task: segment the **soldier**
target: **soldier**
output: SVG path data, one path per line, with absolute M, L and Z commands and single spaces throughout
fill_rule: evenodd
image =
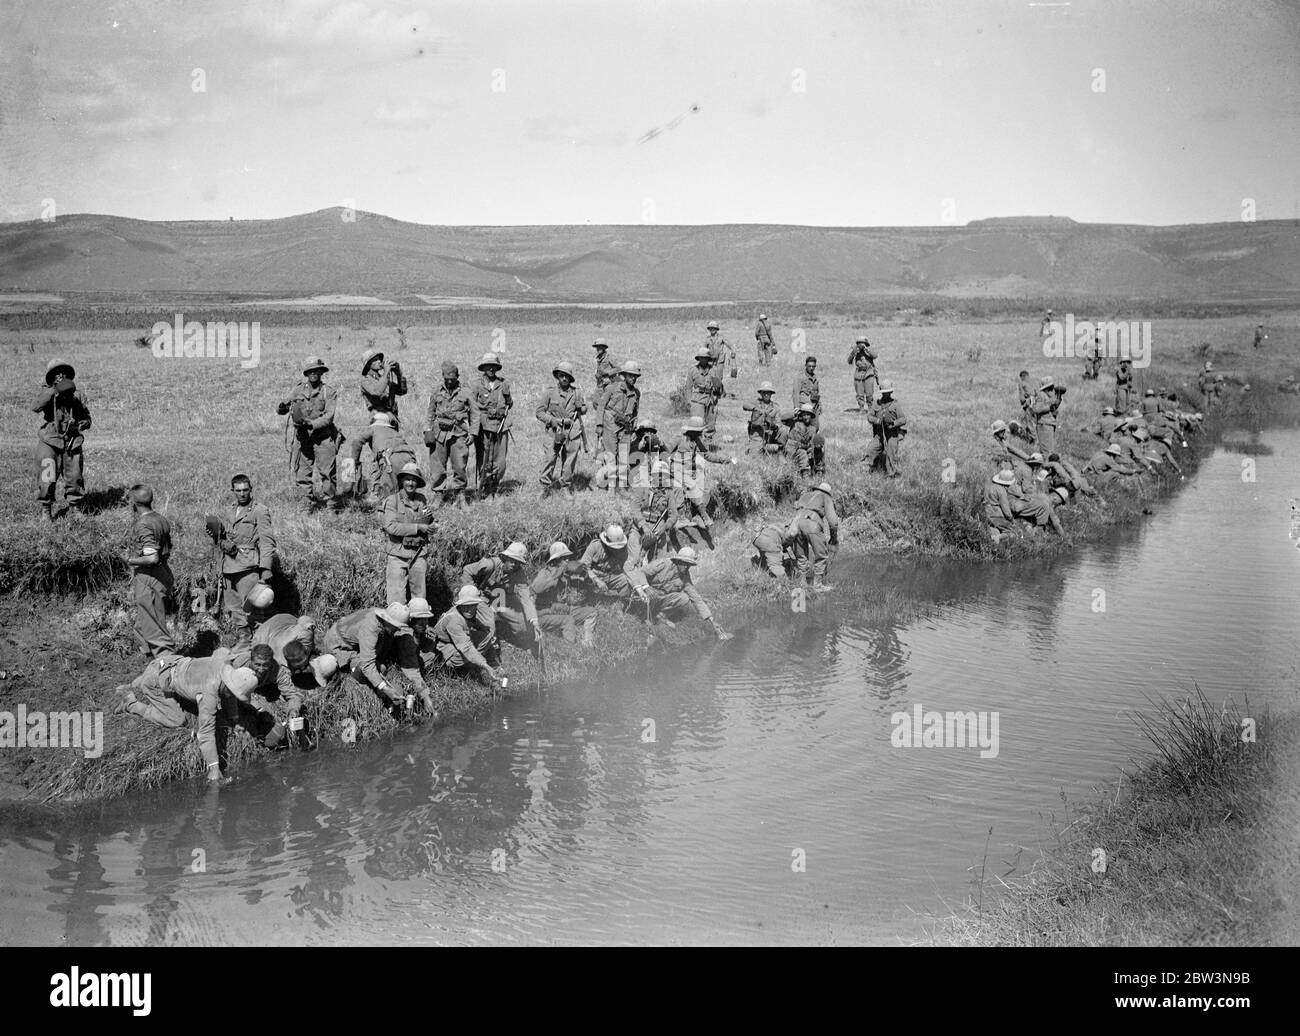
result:
M 1149 388 L 1144 391 L 1143 397 L 1140 402 L 1140 409 L 1142 416 L 1148 420 L 1160 411 L 1161 401 L 1157 396 L 1155 390 Z
M 592 401 L 592 408 L 594 416 L 594 425 L 598 442 L 603 442 L 604 420 L 604 408 L 607 395 L 617 382 L 618 366 L 608 351 L 607 342 L 602 338 L 597 338 L 592 346 L 596 351 L 595 390 Z
M 629 548 L 629 541 L 621 525 L 612 524 L 589 544 L 579 561 L 587 579 L 601 597 L 612 598 L 626 606 L 634 592 L 643 602 L 646 598 L 645 578 L 636 566 L 638 558 Z
M 629 482 L 636 485 L 648 484 L 650 465 L 655 461 L 668 456 L 669 451 L 666 443 L 659 435 L 655 421 L 647 416 L 640 416 L 637 421 L 636 432 L 630 445 L 628 457 L 629 471 Z
M 57 483 L 62 483 L 67 509 L 80 509 L 85 493 L 84 470 L 84 434 L 91 426 L 91 416 L 75 385 L 75 369 L 65 361 L 53 358 L 47 365 L 44 379 L 46 386 L 38 395 L 32 409 L 43 416 L 36 449 L 38 486 L 36 499 L 41 503 L 43 518 L 52 519 Z
M 1098 495 L 1096 491 L 1078 468 L 1069 460 L 1058 453 L 1050 453 L 1046 459 L 1046 468 L 1048 472 L 1048 484 L 1053 490 L 1062 488 L 1072 495 L 1082 494 L 1091 497 Z
M 1028 370 L 1021 370 L 1019 374 L 1018 389 L 1018 399 L 1025 422 L 1028 426 L 1033 427 L 1032 407 L 1034 392 L 1030 380 L 1030 376 Z
M 1040 326 L 1040 337 L 1046 336 L 1049 332 L 1054 319 L 1052 309 L 1048 308 Z
M 407 394 L 407 382 L 398 363 L 385 364 L 383 352 L 368 348 L 362 355 L 361 395 L 369 417 L 369 427 L 349 443 L 349 455 L 353 463 L 350 468 L 345 464 L 341 479 L 344 484 L 340 490 L 348 494 L 357 478 L 362 447 L 369 446 L 373 454 L 367 477 L 370 488 L 370 498 L 376 503 L 394 489 L 384 483 L 405 461 L 392 461 L 386 471 L 383 467 L 383 452 L 395 438 L 400 441 L 397 396 Z
M 224 611 L 234 627 L 237 635 L 237 646 L 246 646 L 251 642 L 250 611 L 258 607 L 256 602 L 250 603 L 250 597 L 255 587 L 268 585 L 273 577 L 276 554 L 276 543 L 271 514 L 265 505 L 253 501 L 251 481 L 245 474 L 237 474 L 232 478 L 231 487 L 235 502 L 221 515 L 217 529 L 209 528 L 216 544 L 225 556 L 222 562 L 222 581 L 224 589 Z
M 431 713 L 435 711 L 433 700 L 420 669 L 420 660 L 410 621 L 410 608 L 405 603 L 393 602 L 386 608 L 366 608 L 355 611 L 338 619 L 325 634 L 322 647 L 337 660 L 340 671 L 349 672 L 359 682 L 372 688 L 395 711 L 400 713 L 404 706 L 404 697 L 396 687 L 388 682 L 380 668 L 395 664 L 414 687 L 424 708 Z
M 330 654 L 315 654 L 315 620 L 311 617 L 282 613 L 270 617 L 254 634 L 252 648 L 244 655 L 232 655 L 231 662 L 236 666 L 250 662 L 252 650 L 262 647 L 270 649 L 275 664 L 274 675 L 275 697 L 288 720 L 298 717 L 306 699 L 328 685 L 338 668 L 338 661 Z M 275 748 L 280 744 L 286 733 L 285 725 L 279 720 L 263 742 L 267 748 Z M 263 689 L 267 681 L 259 682 L 258 690 L 264 697 L 271 698 Z
M 479 431 L 479 414 L 473 395 L 459 383 L 459 368 L 453 363 L 445 360 L 441 366 L 443 384 L 430 399 L 428 414 L 428 429 L 425 433 L 425 440 L 430 452 L 432 492 L 442 492 L 444 505 L 451 503 L 463 510 L 467 507 L 463 494 L 467 486 L 466 471 L 470 443 Z
M 165 728 L 184 727 L 186 713 L 180 702 L 186 702 L 196 707 L 198 715 L 196 735 L 209 782 L 214 784 L 223 781 L 216 739 L 218 713 L 223 714 L 227 722 L 234 722 L 238 716 L 238 703 L 250 703 L 250 695 L 259 681 L 252 669 L 232 667 L 222 655 L 192 659 L 168 652 L 151 661 L 142 674 L 129 684 L 118 686 L 119 700 L 115 711 L 127 713 Z
M 694 355 L 698 365 L 688 374 L 690 416 L 702 419 L 706 442 L 712 442 L 712 430 L 716 425 L 716 410 L 717 402 L 721 395 L 721 380 L 714 375 L 711 356 L 707 348 L 703 347 Z
M 666 542 L 673 551 L 680 547 L 682 537 L 688 542 L 705 542 L 704 535 L 700 532 L 701 520 L 695 513 L 681 486 L 673 485 L 671 465 L 663 461 L 655 461 L 650 470 L 648 484 L 634 488 L 632 496 L 632 525 L 639 537 L 638 552 L 643 559 L 650 560 L 654 558 L 660 546 Z
M 408 464 L 417 463 L 416 452 L 396 428 L 396 419 L 389 413 L 378 411 L 371 414 L 369 427 L 362 435 L 348 441 L 348 449 L 341 464 L 339 497 L 353 493 L 363 444 L 369 444 L 372 452 L 371 472 L 367 477 L 367 501 L 375 506 L 397 489 L 396 472 Z
M 747 432 L 751 443 L 750 450 L 757 449 L 767 453 L 779 453 L 781 427 L 779 411 L 773 400 L 774 386 L 770 381 L 763 381 L 758 388 L 758 402 L 743 405 L 742 409 L 749 413 Z
M 731 376 L 734 377 L 735 349 L 719 334 L 719 324 L 711 319 L 707 325 L 708 335 L 702 348 L 709 353 L 714 369 L 721 375 L 729 366 L 732 371 Z
M 435 654 L 440 664 L 457 673 L 469 667 L 474 668 L 483 683 L 493 687 L 501 678 L 501 671 L 490 664 L 475 642 L 475 637 L 490 637 L 490 628 L 486 631 L 479 623 L 479 617 L 486 601 L 474 586 L 468 585 L 460 588 L 453 606 L 438 619 L 430 634 Z
M 822 411 L 820 396 L 820 388 L 816 373 L 817 357 L 809 355 L 805 360 L 803 375 L 796 381 L 792 395 L 792 405 L 796 411 L 805 403 L 810 404 L 813 408 L 814 419 L 811 423 L 813 432 L 820 432 L 820 415 Z
M 573 561 L 573 554 L 565 543 L 558 541 L 550 545 L 547 561 L 539 570 L 530 584 L 538 617 L 539 628 L 546 634 L 560 633 L 566 641 L 573 642 L 576 638 L 577 624 L 581 623 L 583 628 L 582 646 L 593 647 L 593 635 L 597 609 L 585 603 L 582 585 L 584 574 L 581 565 Z
M 499 376 L 501 364 L 497 355 L 489 353 L 484 355 L 477 367 L 482 374 L 474 389 L 473 398 L 479 414 L 479 428 L 474 441 L 476 472 L 479 492 L 485 496 L 494 496 L 505 477 L 513 405 L 510 384 Z
M 814 425 L 816 416 L 813 404 L 805 402 L 798 407 L 792 425 L 780 433 L 779 441 L 783 452 L 792 462 L 800 476 L 806 478 L 824 472 L 824 438 L 815 432 Z
M 398 474 L 399 490 L 384 499 L 380 513 L 380 525 L 386 539 L 386 599 L 390 602 L 406 602 L 411 598 L 426 598 L 427 559 L 424 554 L 432 528 L 432 511 L 424 494 L 418 491 L 427 484 L 418 465 L 410 462 Z
M 898 477 L 901 473 L 898 469 L 898 444 L 907 433 L 907 419 L 893 398 L 894 390 L 891 380 L 882 380 L 879 385 L 879 400 L 868 412 L 868 419 L 872 426 L 874 437 L 864 458 L 870 471 L 880 466 L 888 477 Z
M 780 578 L 789 575 L 795 563 L 794 545 L 798 536 L 794 523 L 773 522 L 764 526 L 755 537 L 751 544 L 758 553 L 752 558 L 755 567 L 766 570 L 770 577 Z
M 368 413 L 390 413 L 395 420 L 394 427 L 398 427 L 398 405 L 396 397 L 407 393 L 407 382 L 398 362 L 386 363 L 383 351 L 368 349 L 362 354 L 361 383 L 361 393 Z
M 1043 455 L 1037 452 L 1030 455 L 1029 464 L 1033 476 L 1028 487 L 1016 486 L 1010 492 L 1013 514 L 1019 519 L 1029 522 L 1037 528 L 1050 528 L 1059 535 L 1063 535 L 1063 528 L 1055 512 L 1055 505 L 1060 499 L 1052 495 L 1046 481 Z
M 706 511 L 709 495 L 703 488 L 702 474 L 699 467 L 700 460 L 714 465 L 737 464 L 737 457 L 724 455 L 705 439 L 706 430 L 702 419 L 693 415 L 681 427 L 681 434 L 667 449 L 665 453 L 673 470 L 674 483 L 683 487 L 701 509 Z
M 859 335 L 848 354 L 847 363 L 854 368 L 854 386 L 858 410 L 863 411 L 875 402 L 875 394 L 878 375 L 875 363 L 878 355 L 871 346 L 866 335 Z
M 1079 430 L 1090 434 L 1099 437 L 1103 443 L 1109 441 L 1109 437 L 1119 422 L 1113 407 L 1108 406 L 1103 408 L 1101 416 L 1098 420 L 1088 425 L 1080 426 Z
M 488 556 L 462 567 L 463 584 L 475 586 L 485 601 L 478 609 L 479 624 L 494 632 L 498 638 L 540 656 L 540 631 L 535 604 L 524 568 L 527 562 L 527 548 L 522 542 L 513 542 L 494 556 Z M 491 661 L 496 662 L 495 652 L 500 649 L 494 646 Z
M 1054 379 L 1049 376 L 1043 378 L 1031 404 L 1030 410 L 1035 421 L 1035 436 L 1040 447 L 1049 452 L 1056 450 L 1057 408 L 1060 399 L 1053 390 L 1055 386 Z
M 557 384 L 546 391 L 536 411 L 536 417 L 551 436 L 551 454 L 539 477 L 539 481 L 545 489 L 550 489 L 557 480 L 566 498 L 573 499 L 573 483 L 579 447 L 586 451 L 588 447 L 582 416 L 588 410 L 580 392 L 574 385 L 574 369 L 568 362 L 560 362 L 552 372 Z
M 290 449 L 290 468 L 300 495 L 311 506 L 319 506 L 331 501 L 334 496 L 338 431 L 334 425 L 337 394 L 334 388 L 323 383 L 322 376 L 329 369 L 319 357 L 308 357 L 302 372 L 305 379 L 293 389 L 288 399 L 278 403 L 277 414 L 289 416 L 294 432 L 294 439 Z M 320 479 L 321 491 L 318 497 L 315 492 L 313 474 Z
M 1109 485 L 1139 474 L 1139 469 L 1121 461 L 1122 449 L 1117 443 L 1112 442 L 1092 456 L 1084 466 L 1084 473 L 1094 476 L 1093 481 L 1099 485 Z
M 1264 325 L 1258 324 L 1255 329 L 1253 341 L 1253 347 L 1257 350 L 1267 338 L 1266 334 L 1264 332 Z
M 1010 467 L 1003 467 L 992 476 L 983 493 L 983 510 L 993 543 L 998 543 L 1003 536 L 1013 532 L 1016 517 L 1010 492 L 1015 487 L 1016 477 Z
M 758 355 L 758 366 L 766 366 L 771 365 L 773 358 L 777 351 L 774 341 L 771 328 L 766 314 L 760 314 L 756 325 L 754 334 Z
M 134 517 L 130 537 L 130 549 L 125 561 L 132 571 L 132 587 L 135 604 L 135 631 L 140 643 L 141 653 L 155 657 L 175 652 L 176 644 L 167 623 L 167 614 L 172 611 L 173 576 L 168 563 L 171 551 L 171 528 L 167 519 L 152 509 L 153 491 L 148 485 L 136 484 L 130 490 Z
M 605 395 L 603 409 L 603 450 L 607 466 L 612 460 L 616 470 L 614 485 L 621 490 L 630 486 L 628 466 L 632 443 L 637 425 L 641 392 L 637 387 L 637 382 L 641 375 L 641 369 L 638 363 L 628 362 L 619 367 L 619 379 L 609 389 Z
M 1117 413 L 1125 413 L 1133 404 L 1133 380 L 1131 360 L 1127 359 L 1120 359 L 1116 374 L 1115 402 L 1114 406 Z
M 824 482 L 806 491 L 797 503 L 792 523 L 796 534 L 794 542 L 796 581 L 801 584 L 807 582 L 811 563 L 811 587 L 814 592 L 825 592 L 835 588 L 824 582 L 831 546 L 838 545 L 839 518 L 834 505 L 831 486 Z
M 1221 373 L 1217 373 L 1212 384 L 1212 397 L 1215 407 L 1221 402 L 1221 398 L 1226 388 L 1226 381 L 1225 376 Z
M 648 586 L 648 614 L 656 614 L 670 627 L 693 612 L 703 621 L 708 623 L 720 641 L 730 640 L 731 636 L 716 621 L 691 579 L 690 570 L 698 564 L 698 558 L 693 548 L 687 547 L 647 565 L 643 573 Z
M 1027 481 L 1032 475 L 1028 467 L 1030 452 L 1024 449 L 1018 444 L 1011 441 L 1007 423 L 1001 420 L 994 420 L 991 430 L 1000 459 L 1005 459 L 1013 470 L 1018 481 Z

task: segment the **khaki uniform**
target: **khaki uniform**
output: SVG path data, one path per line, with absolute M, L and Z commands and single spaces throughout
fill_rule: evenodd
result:
M 1131 370 L 1116 369 L 1116 383 L 1114 405 L 1117 414 L 1126 413 L 1132 407 L 1133 389 L 1133 378 Z
M 582 624 L 584 645 L 591 645 L 596 618 L 596 609 L 588 603 L 587 595 L 584 591 L 585 577 L 580 561 L 569 560 L 554 564 L 543 565 L 530 584 L 541 629 L 547 633 L 559 633 L 568 641 L 575 641 L 577 625 Z
M 36 499 L 48 507 L 54 503 L 57 482 L 64 486 L 64 500 L 71 506 L 79 506 L 85 494 L 84 471 L 84 432 L 91 427 L 90 413 L 75 388 L 58 395 L 52 387 L 42 387 L 31 410 L 42 415 L 36 450 L 36 460 L 38 485 Z
M 407 393 L 408 387 L 406 378 L 400 371 L 400 364 L 395 371 L 392 364 L 382 363 L 371 366 L 371 373 L 362 377 L 360 389 L 367 412 L 371 414 L 379 412 L 391 414 L 394 418 L 398 418 L 398 406 L 397 397 Z
M 378 609 L 364 608 L 340 618 L 326 632 L 323 642 L 323 650 L 335 656 L 341 669 L 349 669 L 356 680 L 368 685 L 391 702 L 401 702 L 403 697 L 397 688 L 386 682 L 380 669 L 382 665 L 396 664 L 404 675 L 419 689 L 425 688 L 417 647 L 412 636 L 398 632 L 378 617 Z
M 463 585 L 475 585 L 488 602 L 479 606 L 476 616 L 479 625 L 496 633 L 499 638 L 525 650 L 532 649 L 534 642 L 530 628 L 537 625 L 538 617 L 531 590 L 523 566 L 511 573 L 499 557 L 489 556 L 462 567 Z
M 776 351 L 770 323 L 766 320 L 759 319 L 756 323 L 754 334 L 758 356 L 758 365 L 763 366 L 770 365 Z
M 429 633 L 432 649 L 441 663 L 454 671 L 471 666 L 483 669 L 492 669 L 491 665 L 475 643 L 475 635 L 482 641 L 486 638 L 486 633 L 491 627 L 483 627 L 477 623 L 477 615 L 474 621 L 467 620 L 455 606 L 442 615 Z
M 480 490 L 485 493 L 494 492 L 503 482 L 506 472 L 510 434 L 513 420 L 511 412 L 512 398 L 509 382 L 504 378 L 489 379 L 482 375 L 474 387 L 474 401 L 478 409 L 480 426 L 475 439 L 475 460 Z
M 706 539 L 699 530 L 706 527 L 695 512 L 683 489 L 676 485 L 660 486 L 638 486 L 633 490 L 632 499 L 633 508 L 632 523 L 639 537 L 639 553 L 646 560 L 653 559 L 660 546 L 666 543 L 674 551 L 687 544 L 695 546 L 707 545 Z
M 626 463 L 620 453 L 621 446 L 629 456 L 639 414 L 640 391 L 627 385 L 625 380 L 621 379 L 606 393 L 603 411 L 603 450 L 613 457 L 619 468 L 619 485 L 625 487 L 629 484 L 628 474 L 624 467 Z
M 1012 500 L 1007 488 L 991 479 L 984 487 L 982 500 L 985 518 L 988 525 L 999 532 L 1011 531 L 1014 527 L 1015 513 Z
M 417 527 L 422 524 L 429 524 L 431 516 L 427 498 L 418 491 L 409 497 L 401 490 L 385 498 L 380 511 L 380 524 L 386 540 L 386 601 L 405 603 L 412 598 L 426 598 L 427 559 L 424 550 L 426 540 Z
M 831 544 L 838 542 L 839 518 L 832 498 L 821 490 L 810 489 L 801 498 L 796 506 L 794 521 L 795 530 L 799 534 L 794 543 L 796 575 L 805 580 L 811 563 L 812 575 L 819 579 L 826 574 Z
M 289 407 L 294 433 L 290 454 L 290 465 L 294 480 L 301 496 L 311 500 L 314 492 L 313 471 L 320 481 L 322 499 L 334 497 L 338 432 L 334 423 L 338 395 L 333 387 L 325 384 L 313 387 L 304 379 L 294 389 L 284 404 Z M 292 420 L 296 411 L 301 421 Z
M 635 586 L 645 585 L 646 579 L 636 565 L 639 555 L 629 547 L 616 550 L 608 547 L 598 538 L 590 543 L 579 561 L 598 596 L 629 602 Z
M 801 374 L 794 386 L 792 393 L 792 408 L 797 411 L 802 404 L 809 403 L 814 407 L 814 418 L 810 425 L 815 433 L 820 430 L 820 418 L 822 411 L 819 382 L 815 374 L 811 376 L 805 372 Z
M 783 453 L 790 458 L 799 474 L 804 477 L 824 471 L 824 438 L 817 434 L 812 424 L 797 419 L 789 428 L 783 428 L 778 434 L 778 442 Z
M 761 399 L 752 403 L 744 404 L 742 409 L 749 414 L 747 432 L 753 448 L 760 448 L 766 452 L 779 452 L 778 438 L 781 428 L 779 417 L 779 409 L 775 403 L 770 401 L 765 404 Z
M 854 367 L 854 387 L 858 408 L 862 410 L 875 402 L 875 394 L 878 376 L 875 364 L 878 355 L 868 344 L 855 343 L 848 353 L 847 363 Z
M 1041 452 L 1045 454 L 1056 451 L 1057 414 L 1056 412 L 1057 398 L 1055 393 L 1039 390 L 1034 397 L 1030 408 L 1036 423 L 1036 436 Z
M 131 528 L 130 539 L 133 556 L 157 556 L 156 564 L 133 567 L 132 588 L 135 605 L 135 633 L 146 651 L 154 657 L 175 652 L 176 645 L 167 623 L 167 614 L 172 611 L 173 575 L 168 564 L 171 551 L 171 533 L 169 520 L 155 511 L 151 510 L 136 515 Z
M 777 523 L 770 523 L 762 528 L 751 543 L 758 552 L 758 565 L 767 571 L 769 575 L 779 578 L 787 574 L 787 564 L 793 564 L 794 559 L 793 545 L 796 537 L 790 533 L 790 526 Z
M 1094 481 L 1101 485 L 1108 485 L 1125 480 L 1129 477 L 1139 474 L 1137 469 L 1123 463 L 1121 459 L 1101 450 L 1094 454 L 1085 465 L 1083 471 L 1094 476 Z
M 362 447 L 367 444 L 371 450 L 371 460 L 366 476 L 371 496 L 383 497 L 397 490 L 395 473 L 407 463 L 418 463 L 416 452 L 397 430 L 381 424 L 376 424 L 368 427 L 361 435 L 349 440 L 341 481 L 347 484 L 355 483 L 360 468 Z
M 467 487 L 466 466 L 469 454 L 469 442 L 479 431 L 479 414 L 473 395 L 459 383 L 453 392 L 443 383 L 431 398 L 428 411 L 429 436 L 433 441 L 429 444 L 431 467 L 432 490 L 442 489 L 455 493 L 463 490 Z M 451 475 L 447 473 L 448 464 L 451 468 Z
M 606 348 L 596 361 L 595 378 L 595 391 L 593 395 L 592 407 L 597 435 L 601 436 L 604 426 L 604 409 L 607 396 L 619 381 L 618 374 L 619 367 Z
M 245 605 L 248 595 L 261 579 L 262 571 L 273 572 L 275 564 L 276 544 L 269 508 L 254 500 L 246 507 L 230 504 L 222 515 L 226 546 L 235 548 L 233 555 L 227 554 L 222 560 L 223 599 L 224 611 L 237 632 L 240 642 L 246 642 L 250 632 L 250 617 Z
M 674 621 L 688 617 L 692 610 L 702 621 L 712 622 L 712 613 L 691 580 L 688 566 L 679 566 L 667 556 L 647 565 L 643 571 L 644 578 L 649 587 L 649 593 L 651 614 L 661 614 Z
M 579 451 L 583 446 L 583 426 L 580 417 L 588 411 L 579 389 L 571 385 L 568 390 L 562 390 L 557 383 L 548 388 L 536 411 L 536 416 L 550 434 L 551 455 L 541 471 L 539 479 L 544 486 L 551 486 L 556 480 L 564 489 L 571 489 Z

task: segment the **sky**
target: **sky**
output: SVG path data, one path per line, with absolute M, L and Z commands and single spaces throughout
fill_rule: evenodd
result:
M 413 222 L 438 224 L 775 223 L 841 226 L 942 225 L 998 216 L 1057 215 L 1087 222 L 1166 224 L 1300 218 L 1300 4 L 1295 0 L 997 0 L 602 0 L 474 0 L 470 2 L 394 3 L 377 0 L 5 0 L 0 11 L 0 222 L 86 211 L 149 219 L 270 219 L 344 204 Z

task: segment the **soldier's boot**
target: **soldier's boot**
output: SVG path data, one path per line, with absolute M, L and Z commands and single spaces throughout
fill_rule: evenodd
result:
M 53 506 L 52 502 L 46 502 L 44 500 L 41 504 L 43 520 L 53 521 Z

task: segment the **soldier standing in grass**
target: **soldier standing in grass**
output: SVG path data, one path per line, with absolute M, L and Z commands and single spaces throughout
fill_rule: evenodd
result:
M 1033 427 L 1032 407 L 1034 392 L 1030 379 L 1030 374 L 1028 370 L 1020 370 L 1019 375 L 1018 388 L 1018 399 L 1025 422 L 1028 426 Z
M 216 541 L 225 556 L 222 563 L 222 579 L 224 590 L 224 611 L 236 630 L 238 646 L 247 646 L 251 641 L 249 596 L 259 584 L 268 584 L 273 577 L 276 552 L 276 543 L 271 514 L 265 505 L 253 501 L 251 481 L 247 475 L 235 474 L 230 484 L 235 501 L 222 513 L 220 530 Z
M 353 463 L 344 466 L 342 492 L 349 493 L 357 480 L 362 447 L 369 446 L 372 453 L 371 465 L 367 475 L 372 501 L 385 494 L 382 488 L 383 474 L 381 468 L 385 442 L 397 436 L 399 426 L 397 396 L 407 394 L 407 382 L 398 363 L 386 365 L 383 352 L 368 348 L 361 356 L 361 394 L 370 420 L 368 428 L 350 442 L 348 456 Z M 391 466 L 390 470 L 400 467 L 400 463 Z
M 167 614 L 172 610 L 173 576 L 168 563 L 171 551 L 171 533 L 169 520 L 152 509 L 153 491 L 149 485 L 135 484 L 130 491 L 134 516 L 130 537 L 130 549 L 126 561 L 133 574 L 132 587 L 135 604 L 135 630 L 142 653 L 156 657 L 175 651 L 176 645 L 167 623 Z
M 814 434 L 820 430 L 820 415 L 822 411 L 820 396 L 820 388 L 816 373 L 817 360 L 815 356 L 808 355 L 805 360 L 804 372 L 796 382 L 792 394 L 792 405 L 797 412 L 804 403 L 813 407 L 813 418 L 811 425 Z
M 688 373 L 688 383 L 690 416 L 700 418 L 705 431 L 706 439 L 710 438 L 708 431 L 709 417 L 716 405 L 715 391 L 718 387 L 718 381 L 713 376 L 711 355 L 706 347 L 702 347 L 695 353 L 696 367 Z
M 550 455 L 539 476 L 539 482 L 548 490 L 558 482 L 566 497 L 573 499 L 573 484 L 579 448 L 586 449 L 587 445 L 582 416 L 588 409 L 580 393 L 574 384 L 574 370 L 569 362 L 561 362 L 552 370 L 556 384 L 546 391 L 536 411 L 536 416 L 550 435 Z
M 771 364 L 776 351 L 771 327 L 766 314 L 760 314 L 755 329 L 754 335 L 756 342 L 759 366 L 767 366 Z
M 381 526 L 387 542 L 386 575 L 386 599 L 390 602 L 406 602 L 411 598 L 426 598 L 427 559 L 424 555 L 429 535 L 433 529 L 431 511 L 426 497 L 419 490 L 427 484 L 418 465 L 410 462 L 397 474 L 399 490 L 384 499 L 380 513 Z
M 640 392 L 636 385 L 642 373 L 639 364 L 627 361 L 619 370 L 620 380 L 611 387 L 604 397 L 603 412 L 603 451 L 607 465 L 612 462 L 616 471 L 616 488 L 627 489 L 630 483 L 627 466 L 639 414 Z
M 602 338 L 597 338 L 591 346 L 596 350 L 595 387 L 592 403 L 597 440 L 603 443 L 604 419 L 604 408 L 607 397 L 618 381 L 618 365 L 609 353 L 607 342 Z
M 811 403 L 803 403 L 798 408 L 790 427 L 781 431 L 779 440 L 782 451 L 791 461 L 800 477 L 806 478 L 824 472 L 824 438 L 815 432 L 813 425 L 816 415 Z
M 367 412 L 391 414 L 395 420 L 399 417 L 397 397 L 407 393 L 408 385 L 398 362 L 386 363 L 384 352 L 374 349 L 367 349 L 362 355 L 362 377 L 360 389 Z
M 1125 414 L 1132 405 L 1133 393 L 1133 381 L 1131 359 L 1120 359 L 1116 373 L 1116 382 L 1114 407 L 1118 414 Z
M 871 346 L 866 335 L 859 335 L 848 354 L 847 363 L 854 367 L 854 386 L 858 410 L 863 411 L 870 405 L 874 404 L 877 379 L 877 369 L 875 365 L 877 354 Z
M 894 390 L 891 380 L 884 380 L 879 383 L 879 400 L 868 412 L 868 419 L 873 429 L 873 440 L 864 458 L 870 470 L 880 465 L 888 477 L 897 477 L 901 474 L 898 468 L 898 444 L 907 433 L 907 419 L 893 398 Z
M 779 453 L 780 447 L 778 440 L 781 429 L 778 406 L 773 402 L 774 386 L 770 381 L 763 381 L 758 388 L 758 398 L 756 402 L 744 405 L 742 409 L 749 413 L 747 432 L 751 443 L 750 450 L 757 449 L 766 453 Z
M 657 613 L 660 620 L 671 626 L 693 612 L 711 627 L 716 637 L 723 642 L 732 638 L 715 620 L 708 606 L 691 580 L 690 570 L 698 564 L 698 558 L 693 548 L 686 546 L 679 551 L 651 563 L 644 568 L 643 575 L 647 583 L 651 615 Z
M 1049 376 L 1043 378 L 1031 404 L 1031 411 L 1036 422 L 1035 427 L 1036 440 L 1044 451 L 1050 452 L 1056 449 L 1057 409 L 1060 400 L 1053 391 L 1055 384 L 1054 379 Z
M 475 440 L 475 454 L 479 492 L 485 496 L 494 496 L 505 477 L 513 403 L 509 382 L 500 376 L 501 362 L 495 354 L 485 354 L 477 367 L 483 373 L 474 389 L 474 399 L 479 415 L 479 430 Z
M 64 489 L 64 499 L 69 509 L 79 509 L 85 493 L 84 470 L 84 434 L 91 426 L 90 414 L 75 385 L 75 369 L 65 361 L 53 358 L 46 366 L 45 387 L 38 395 L 31 410 L 42 415 L 36 451 L 38 482 L 37 496 L 45 519 L 52 519 L 57 483 L 62 482 Z
M 302 371 L 304 378 L 293 390 L 287 400 L 280 401 L 276 412 L 282 416 L 288 414 L 294 429 L 295 438 L 291 451 L 291 471 L 300 494 L 310 505 L 319 506 L 334 499 L 338 432 L 334 424 L 337 394 L 334 388 L 323 383 L 322 377 L 329 369 L 319 357 L 309 356 Z M 313 484 L 313 474 L 320 479 L 320 496 L 316 495 Z
M 473 395 L 459 383 L 459 368 L 451 361 L 444 361 L 441 367 L 443 383 L 430 399 L 428 414 L 428 429 L 425 433 L 425 440 L 430 452 L 432 492 L 442 492 L 444 505 L 450 503 L 463 510 L 467 506 L 463 494 L 467 486 L 466 471 L 470 442 L 478 433 L 480 421 L 478 409 Z
M 1255 329 L 1253 341 L 1253 347 L 1257 350 L 1268 337 L 1265 333 L 1263 324 L 1258 324 Z

